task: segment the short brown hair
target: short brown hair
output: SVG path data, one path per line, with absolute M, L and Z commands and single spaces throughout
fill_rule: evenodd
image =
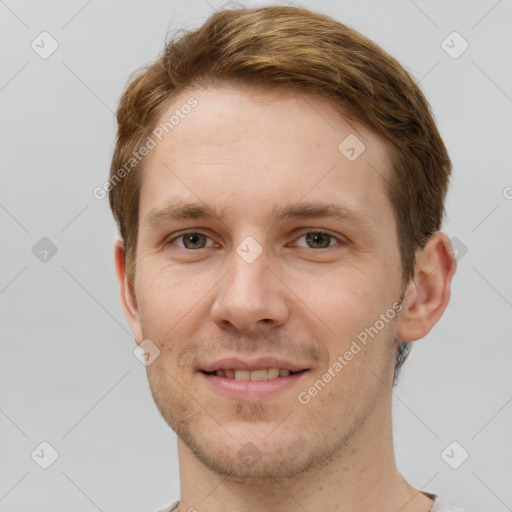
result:
M 382 136 L 387 142 L 392 169 L 389 178 L 385 176 L 387 193 L 392 204 L 396 221 L 404 284 L 413 276 L 416 250 L 422 248 L 431 235 L 440 228 L 444 213 L 444 203 L 452 164 L 436 127 L 429 104 L 412 77 L 400 64 L 377 45 L 356 31 L 327 16 L 297 7 L 272 6 L 258 9 L 236 8 L 215 13 L 198 29 L 185 32 L 169 41 L 159 59 L 133 75 L 122 97 L 117 113 L 118 133 L 110 171 L 109 194 L 110 204 L 124 243 L 128 279 L 132 281 L 135 274 L 135 257 L 138 228 L 138 209 L 140 185 L 140 163 L 136 164 L 119 180 L 119 171 L 151 133 L 160 116 L 175 96 L 191 86 L 219 83 L 238 83 L 273 89 L 282 88 L 296 92 L 312 94 L 327 100 L 348 118 L 362 123 Z M 397 357 L 396 372 L 404 360 L 410 344 L 402 344 Z

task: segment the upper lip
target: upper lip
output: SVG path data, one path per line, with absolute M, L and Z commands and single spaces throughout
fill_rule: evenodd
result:
M 218 370 L 227 370 L 229 369 L 254 371 L 254 370 L 271 368 L 286 369 L 290 370 L 292 372 L 297 372 L 308 368 L 302 365 L 274 357 L 268 356 L 270 357 L 262 357 L 249 361 L 245 361 L 238 358 L 225 358 L 212 362 L 206 364 L 199 369 L 205 372 L 212 372 Z

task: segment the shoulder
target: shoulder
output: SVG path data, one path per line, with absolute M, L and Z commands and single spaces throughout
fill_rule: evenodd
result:
M 465 511 L 459 508 L 454 506 L 447 503 L 437 496 L 435 496 L 434 499 L 434 504 L 430 512 L 465 512 Z
M 171 503 L 154 511 L 155 512 L 174 512 L 178 509 L 179 501 L 175 501 Z

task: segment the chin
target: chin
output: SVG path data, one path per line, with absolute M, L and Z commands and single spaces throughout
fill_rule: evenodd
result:
M 306 440 L 301 438 L 283 443 L 283 439 L 276 439 L 276 443 L 255 441 L 254 443 L 250 441 L 243 444 L 232 438 L 230 444 L 222 445 L 215 441 L 192 439 L 184 439 L 181 435 L 180 438 L 202 464 L 212 471 L 230 480 L 244 482 L 274 482 L 295 477 L 316 465 L 317 456 L 311 457 L 308 450 L 305 450 Z
M 318 447 L 308 447 L 311 441 L 299 434 L 293 435 L 286 431 L 272 431 L 277 425 L 234 422 L 221 425 L 205 414 L 182 410 L 180 414 L 176 414 L 176 409 L 162 409 L 159 405 L 160 413 L 185 446 L 201 464 L 213 472 L 234 481 L 244 481 L 265 482 L 281 480 L 293 477 L 316 465 L 309 453 L 313 453 L 313 459 L 318 458 Z
M 216 423 L 212 423 L 199 415 L 193 419 L 186 420 L 166 415 L 166 421 L 176 433 L 180 440 L 199 462 L 211 471 L 227 479 L 237 482 L 269 483 L 295 478 L 313 469 L 323 467 L 335 458 L 342 456 L 347 439 L 337 440 L 331 445 L 311 431 L 294 432 L 289 429 L 279 429 L 275 424 L 271 429 L 268 424 L 262 425 L 248 424 L 228 425 L 226 429 Z

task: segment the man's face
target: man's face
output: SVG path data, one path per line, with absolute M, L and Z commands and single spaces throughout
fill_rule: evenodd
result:
M 328 460 L 364 432 L 377 431 L 388 417 L 398 315 L 395 309 L 402 290 L 400 257 L 392 206 L 385 193 L 385 181 L 390 172 L 384 141 L 360 125 L 346 122 L 328 103 L 312 96 L 242 90 L 226 86 L 219 90 L 183 92 L 161 118 L 163 123 L 193 95 L 198 103 L 146 157 L 142 177 L 134 291 L 137 303 L 132 325 L 137 343 L 147 338 L 159 348 L 160 355 L 147 369 L 151 390 L 162 415 L 194 455 L 208 467 L 224 475 L 259 479 L 289 477 Z M 217 212 L 218 216 L 193 215 L 198 209 L 188 208 L 189 216 L 173 215 L 188 203 Z M 315 207 L 337 206 L 340 211 L 321 216 Z

